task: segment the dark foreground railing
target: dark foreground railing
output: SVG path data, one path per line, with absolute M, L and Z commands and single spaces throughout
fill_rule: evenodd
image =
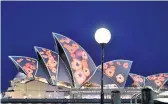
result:
M 143 89 L 142 89 L 140 94 L 137 94 L 136 98 L 126 99 L 121 99 L 121 96 L 120 91 L 116 90 L 111 92 L 111 99 L 104 99 L 104 104 L 124 104 L 122 103 L 126 104 L 130 104 L 134 103 L 139 104 L 165 104 L 158 101 L 155 101 L 154 98 L 154 92 L 149 88 L 145 88 Z M 74 98 L 68 99 L 26 99 L 28 98 L 24 99 L 17 99 L 8 98 L 4 99 L 1 99 L 1 103 L 30 103 L 28 104 L 33 103 L 46 103 L 65 104 L 80 103 L 80 104 L 82 103 L 91 104 L 95 103 L 100 104 L 101 99 L 81 99 L 77 98 L 79 99 Z M 139 97 L 137 96 L 142 95 Z
M 3 99 L 2 98 L 1 103 L 65 103 L 63 104 L 68 103 L 92 103 L 90 104 L 95 103 L 100 103 L 100 99 Z M 121 103 L 130 103 L 130 100 L 128 99 L 123 99 L 122 98 Z M 110 99 L 105 99 L 104 102 L 106 103 L 110 103 L 111 104 L 112 102 L 112 100 Z M 138 99 L 138 103 L 141 103 L 141 101 L 142 100 Z M 134 99 L 133 102 L 134 104 Z
M 28 104 L 33 103 L 57 103 L 55 104 L 60 103 L 58 104 L 62 103 L 60 104 L 73 103 L 85 103 L 89 104 L 89 103 L 91 104 L 96 103 L 100 103 L 100 99 L 1 99 L 1 103 L 30 103 Z M 121 104 L 123 103 L 127 103 L 130 104 L 130 99 L 122 99 L 121 102 Z M 113 104 L 111 100 L 109 99 L 105 99 L 104 102 L 109 104 Z M 154 101 L 154 104 L 165 104 L 167 103 L 163 103 L 158 101 Z M 137 101 L 138 104 L 141 104 L 141 100 L 139 98 Z M 135 101 L 134 99 L 132 103 L 135 103 Z

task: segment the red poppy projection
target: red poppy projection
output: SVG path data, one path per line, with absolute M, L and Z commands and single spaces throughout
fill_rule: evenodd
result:
M 83 85 L 86 87 L 101 87 L 101 74 L 102 74 L 101 70 L 96 70 L 96 71 L 92 77 L 87 81 L 88 82 Z M 117 87 L 118 88 L 117 84 L 110 78 L 108 76 L 104 75 L 103 79 L 104 83 L 103 81 L 104 85 L 104 86 L 115 87 L 116 88 Z
M 39 54 L 42 59 L 44 63 L 47 68 L 48 71 L 53 83 L 55 84 L 56 82 L 56 75 L 58 68 L 58 54 L 48 49 L 40 47 L 35 47 L 35 51 Z
M 37 69 L 38 65 L 37 60 L 33 58 L 22 56 L 9 56 L 10 58 L 14 63 L 18 69 L 18 70 L 22 72 L 29 78 L 34 78 L 34 77 L 36 73 L 38 68 Z
M 74 41 L 69 38 L 66 37 L 59 34 L 54 33 L 53 35 L 56 41 L 56 43 L 60 45 L 64 52 L 64 54 L 65 54 L 71 69 L 71 70 L 75 84 L 75 87 L 78 88 L 82 86 L 93 74 L 96 70 L 96 66 L 92 59 L 91 58 L 85 50 L 78 44 Z
M 129 73 L 130 71 L 130 69 L 132 65 L 132 61 L 126 60 L 113 60 L 115 61 L 110 61 L 103 64 L 104 70 L 105 75 L 106 75 L 114 81 L 118 86 L 119 87 L 124 87 Z M 97 67 L 99 69 L 97 70 L 102 70 L 102 69 L 101 65 Z
M 148 80 L 150 84 L 154 89 L 160 90 L 161 87 L 165 84 L 168 79 L 168 73 L 161 73 L 159 74 L 152 75 L 145 77 L 147 78 L 147 82 Z
M 145 85 L 145 77 L 144 77 L 140 75 L 129 73 L 130 77 L 133 79 L 134 83 L 135 84 L 139 86 L 137 87 L 144 87 Z
M 35 51 L 36 51 L 38 58 L 38 62 L 36 59 L 28 57 L 22 56 L 9 56 L 20 72 L 27 78 L 38 80 L 49 84 L 67 87 L 72 87 L 79 88 L 83 86 L 94 87 L 100 87 L 101 83 L 101 75 L 102 69 L 100 64 L 97 68 L 96 66 L 92 59 L 86 51 L 78 44 L 74 41 L 69 38 L 59 34 L 53 32 L 53 36 L 56 42 L 56 52 L 50 50 L 45 48 L 39 47 L 35 47 Z M 116 87 L 121 88 L 119 87 L 124 87 L 129 74 L 132 79 L 133 79 L 134 83 L 138 85 L 139 87 L 150 86 L 156 90 L 160 90 L 164 84 L 168 81 L 168 73 L 163 73 L 152 75 L 145 77 L 144 77 L 140 75 L 129 73 L 132 65 L 132 61 L 127 60 L 123 60 L 119 59 L 121 60 L 115 60 L 104 63 L 104 85 Z

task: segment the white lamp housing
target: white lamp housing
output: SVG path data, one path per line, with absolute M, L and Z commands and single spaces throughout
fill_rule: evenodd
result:
M 100 44 L 105 43 L 103 44 L 107 44 L 110 40 L 111 38 L 111 34 L 109 30 L 105 28 L 102 28 L 98 29 L 95 33 L 95 40 Z
M 0 101 L 2 98 L 2 94 L 0 94 Z

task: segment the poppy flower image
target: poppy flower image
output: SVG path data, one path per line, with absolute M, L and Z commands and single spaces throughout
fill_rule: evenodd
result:
M 50 68 L 56 67 L 57 63 L 55 60 L 51 60 L 49 59 L 47 63 L 47 66 Z
M 82 56 L 82 52 L 83 51 L 79 50 L 75 52 L 75 54 L 77 57 L 81 57 Z
M 142 83 L 143 82 L 143 78 L 140 77 L 142 76 L 136 75 L 134 77 L 133 75 L 133 80 L 136 82 L 141 82 Z
M 27 58 L 26 59 L 27 61 L 31 61 L 31 59 Z
M 114 73 L 116 68 L 115 66 L 114 66 L 110 66 L 110 69 L 114 70 Z
M 79 45 L 77 43 L 73 43 L 72 46 L 72 47 L 74 50 L 78 50 L 79 49 Z
M 53 73 L 56 73 L 56 69 L 57 68 L 54 67 L 50 68 Z
M 139 77 L 135 76 L 133 78 L 134 82 L 139 82 Z
M 72 49 L 74 48 L 66 44 L 62 45 L 67 49 L 70 54 L 74 53 L 76 50 L 74 49 Z
M 46 62 L 48 63 L 46 64 L 49 69 L 50 69 L 52 73 L 56 73 L 56 69 L 57 61 L 50 59 Z
M 50 50 L 47 50 L 46 53 L 47 56 L 51 56 L 52 55 Z
M 76 54 L 72 53 L 69 55 L 73 58 L 75 58 L 75 55 Z
M 71 46 L 67 44 L 63 44 L 63 47 L 67 49 L 71 48 Z
M 124 78 L 122 74 L 118 74 L 116 77 L 117 82 L 122 83 L 124 82 Z
M 74 77 L 75 79 L 78 84 L 81 85 L 86 79 L 86 77 L 82 70 L 77 70 L 76 72 L 75 70 Z
M 68 49 L 68 50 L 70 54 L 75 52 L 76 50 L 77 49 L 73 49 L 72 47 Z
M 163 74 L 159 74 L 160 77 L 163 77 L 165 75 Z
M 45 48 L 41 48 L 43 49 L 41 50 L 45 52 L 47 50 Z
M 88 64 L 86 60 L 84 58 L 82 61 L 82 67 L 84 68 L 88 68 Z
M 30 66 L 30 63 L 26 63 L 25 66 L 28 67 Z
M 129 65 L 127 64 L 129 63 L 125 63 L 124 62 L 123 67 L 127 69 Z
M 106 70 L 108 68 L 108 64 L 104 63 L 103 65 L 103 69 Z M 102 66 L 100 66 L 101 71 L 102 70 Z
M 63 38 L 59 40 L 61 42 L 59 43 L 64 43 L 65 41 Z
M 84 51 L 82 53 L 82 58 L 86 60 L 88 59 L 87 53 Z
M 113 62 L 111 61 L 110 60 L 109 65 L 113 65 Z
M 26 72 L 28 74 L 32 74 L 33 72 L 33 70 L 26 66 L 23 66 L 23 68 Z
M 70 39 L 66 37 L 64 40 L 64 42 L 69 43 L 70 43 L 71 40 Z
M 162 82 L 158 80 L 156 80 L 154 81 L 157 86 L 161 86 L 162 84 Z
M 164 80 L 165 82 L 165 78 L 160 76 L 160 77 L 157 78 L 158 80 L 163 82 Z
M 165 73 L 164 76 L 165 77 L 167 78 L 168 76 L 168 74 Z
M 152 75 L 146 78 L 150 79 L 148 80 L 155 80 L 157 77 L 154 75 Z
M 33 70 L 37 69 L 36 68 L 36 66 L 32 63 L 26 63 L 25 66 Z
M 21 58 L 16 61 L 19 63 L 23 61 L 24 60 Z
M 116 63 L 117 65 L 121 65 L 121 63 L 117 61 Z
M 82 69 L 82 65 L 81 61 L 77 60 L 78 59 L 73 59 L 72 63 L 71 61 L 72 69 L 75 70 L 81 70 Z
M 32 64 L 30 66 L 31 69 L 35 70 L 36 68 L 36 66 Z
M 143 83 L 143 81 L 144 83 L 143 78 L 139 77 L 139 82 Z
M 115 69 L 113 68 L 109 68 L 105 70 L 105 74 L 110 77 L 114 77 L 113 76 L 115 72 Z
M 43 52 L 39 52 L 41 55 L 45 53 Z
M 52 55 L 47 57 L 49 58 L 47 59 L 51 60 L 55 60 L 53 56 Z
M 84 68 L 82 69 L 84 74 L 86 77 L 90 76 L 90 70 L 88 68 Z
M 150 76 L 146 77 L 150 80 L 152 80 L 154 79 Z
M 30 78 L 34 76 L 32 74 L 28 74 L 26 75 Z

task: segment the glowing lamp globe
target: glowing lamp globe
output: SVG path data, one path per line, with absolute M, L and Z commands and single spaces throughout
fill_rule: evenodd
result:
M 106 44 L 110 41 L 111 37 L 111 34 L 109 30 L 105 28 L 102 28 L 98 29 L 95 33 L 95 40 L 100 44 L 104 44 L 102 43 Z

